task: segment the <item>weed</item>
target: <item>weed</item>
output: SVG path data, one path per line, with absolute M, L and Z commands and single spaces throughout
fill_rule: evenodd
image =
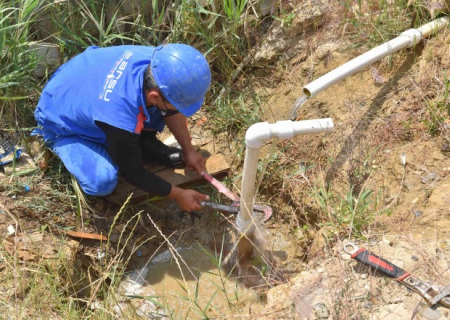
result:
M 33 110 L 29 103 L 33 101 L 36 94 L 39 89 L 30 71 L 36 67 L 39 60 L 30 48 L 32 33 L 30 27 L 36 13 L 39 9 L 36 4 L 37 1 L 22 1 L 20 7 L 16 7 L 10 2 L 0 2 L 0 97 L 0 117 L 6 126 L 13 127 L 24 127 L 32 125 L 31 117 Z
M 311 185 L 311 195 L 321 211 L 319 225 L 324 226 L 331 226 L 337 228 L 338 232 L 343 232 L 349 236 L 365 238 L 366 231 L 370 224 L 374 221 L 377 216 L 389 213 L 385 209 L 381 207 L 379 202 L 380 194 L 374 194 L 373 190 L 363 188 L 357 195 L 352 189 L 338 193 L 330 186 L 316 187 Z
M 256 96 L 251 96 L 249 97 L 244 94 L 242 94 L 232 101 L 232 97 L 229 95 L 218 101 L 217 105 L 208 109 L 208 110 L 212 115 L 212 125 L 211 129 L 216 133 L 221 132 L 229 132 L 231 136 L 238 132 L 242 132 L 244 131 L 253 124 L 260 121 L 260 99 Z
M 281 25 L 282 28 L 286 26 L 286 27 L 290 27 L 292 24 L 292 22 L 295 17 L 295 13 L 293 12 L 287 12 L 286 9 L 283 8 L 282 7 L 280 16 L 272 16 L 273 19 L 279 21 Z
M 437 96 L 433 99 L 425 98 L 426 107 L 429 113 L 429 119 L 424 121 L 424 123 L 427 127 L 430 134 L 435 135 L 440 132 L 444 132 L 448 131 L 448 122 L 450 118 L 450 106 L 449 97 L 450 79 L 448 79 L 445 70 L 443 76 L 443 80 L 444 81 L 440 82 L 441 86 L 440 91 Z
M 382 0 L 381 1 L 359 0 L 357 2 L 345 0 L 340 2 L 343 9 L 343 16 L 346 18 L 341 21 L 344 23 L 344 30 L 348 32 L 348 26 L 351 24 L 353 33 L 353 42 L 355 46 L 364 44 L 370 47 L 374 47 L 391 39 L 405 29 L 405 26 L 409 25 L 411 20 L 411 11 L 409 11 L 404 1 L 400 0 L 391 2 Z

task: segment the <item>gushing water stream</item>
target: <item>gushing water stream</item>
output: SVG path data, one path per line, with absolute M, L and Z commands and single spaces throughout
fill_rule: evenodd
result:
M 294 121 L 297 116 L 297 113 L 301 106 L 307 101 L 308 97 L 309 96 L 303 95 L 296 100 L 296 101 L 294 105 L 291 110 L 290 115 L 290 120 Z

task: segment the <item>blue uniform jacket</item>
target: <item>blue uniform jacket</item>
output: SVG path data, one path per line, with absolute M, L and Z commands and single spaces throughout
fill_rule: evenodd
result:
M 150 116 L 146 108 L 143 84 L 144 73 L 151 60 L 155 47 L 125 45 L 105 48 L 90 47 L 60 67 L 52 77 L 44 89 L 35 112 L 36 121 L 43 127 L 44 139 L 49 142 L 56 141 L 57 137 L 76 135 L 95 142 L 106 144 L 105 134 L 96 126 L 95 121 L 97 120 L 127 131 L 139 134 L 146 123 L 150 123 Z

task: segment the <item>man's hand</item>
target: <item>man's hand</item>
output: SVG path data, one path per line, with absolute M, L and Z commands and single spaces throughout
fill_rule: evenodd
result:
M 185 155 L 186 169 L 191 170 L 193 170 L 200 174 L 204 171 L 206 171 L 205 167 L 206 161 L 206 159 L 198 152 L 193 149 L 188 153 L 185 153 Z
M 206 161 L 201 154 L 198 153 L 193 147 L 191 143 L 191 139 L 186 123 L 186 117 L 180 113 L 167 117 L 163 119 L 177 140 L 181 147 L 183 151 L 187 169 L 192 169 L 201 174 L 202 171 L 205 171 L 205 165 Z
M 184 211 L 190 212 L 198 210 L 202 208 L 199 203 L 201 201 L 205 201 L 209 199 L 209 196 L 193 190 L 189 189 L 182 189 L 172 185 L 172 190 L 168 197 L 174 199 L 178 204 L 180 208 Z

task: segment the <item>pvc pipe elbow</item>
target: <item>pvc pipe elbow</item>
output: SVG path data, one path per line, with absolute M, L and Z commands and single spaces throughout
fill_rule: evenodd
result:
M 277 138 L 281 140 L 290 139 L 297 135 L 318 133 L 330 131 L 334 129 L 334 125 L 331 118 L 327 118 L 323 119 L 307 120 L 294 122 L 290 120 L 279 121 L 274 124 L 270 124 L 266 122 L 256 123 L 249 128 L 246 133 L 246 144 L 247 148 L 260 149 L 264 142 L 272 138 Z
M 255 149 L 259 149 L 264 143 L 266 141 L 271 138 L 271 134 L 270 125 L 268 122 L 261 122 L 259 123 L 254 124 L 246 131 L 245 142 L 247 147 Z

